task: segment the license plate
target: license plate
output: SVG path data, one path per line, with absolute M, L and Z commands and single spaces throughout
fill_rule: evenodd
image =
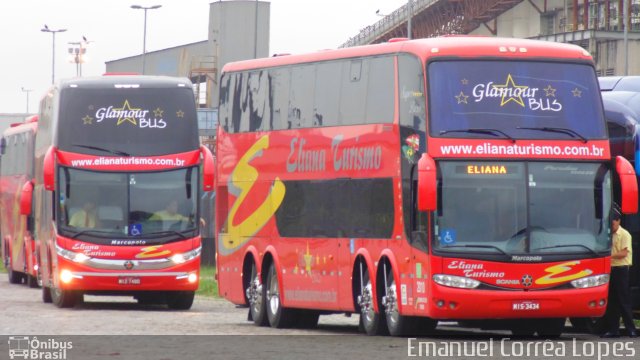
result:
M 141 280 L 140 277 L 119 277 L 118 280 L 118 284 L 121 285 L 139 285 L 141 284 Z
M 517 311 L 531 311 L 540 310 L 540 303 L 536 301 L 519 301 L 517 302 L 513 302 L 512 305 L 512 310 Z

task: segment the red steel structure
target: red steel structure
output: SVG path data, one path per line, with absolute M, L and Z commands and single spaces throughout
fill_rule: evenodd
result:
M 221 82 L 216 174 L 217 276 L 220 294 L 235 304 L 246 304 L 256 325 L 315 327 L 321 313 L 360 313 L 360 327 L 368 334 L 404 334 L 432 330 L 439 320 L 455 319 L 464 324 L 509 328 L 516 334 L 560 335 L 567 317 L 596 317 L 605 313 L 611 250 L 609 217 L 614 190 L 619 192 L 623 213 L 637 212 L 637 186 L 633 168 L 622 156 L 612 160 L 592 57 L 578 46 L 515 39 L 448 36 L 238 62 L 225 65 Z
M 33 159 L 37 126 L 37 116 L 31 116 L 23 123 L 14 124 L 3 133 L 2 140 L 0 179 L 0 230 L 2 236 L 1 243 L 4 265 L 7 270 L 10 283 L 14 284 L 21 283 L 24 279 L 30 287 L 38 287 L 37 249 L 32 234 L 32 218 L 22 214 L 20 200 L 24 185 L 32 180 L 34 176 L 34 163 Z
M 213 187 L 213 158 L 209 150 L 199 145 L 195 104 L 191 83 L 186 79 L 139 76 L 105 76 L 62 81 L 50 89 L 40 102 L 40 118 L 35 150 L 35 180 L 32 188 L 25 190 L 22 195 L 34 198 L 32 210 L 43 285 L 43 300 L 61 307 L 69 307 L 82 300 L 84 294 L 103 295 L 132 295 L 141 303 L 165 302 L 172 309 L 189 309 L 198 286 L 201 248 L 199 207 L 198 202 L 202 189 L 209 190 Z

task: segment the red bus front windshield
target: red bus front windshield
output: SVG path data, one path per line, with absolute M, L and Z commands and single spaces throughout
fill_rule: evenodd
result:
M 462 253 L 472 256 L 503 258 L 521 255 L 551 256 L 572 254 L 589 257 L 610 253 L 608 210 L 611 206 L 611 177 L 609 169 L 604 164 L 592 163 L 477 161 L 443 161 L 438 164 L 440 177 L 439 196 L 441 202 L 435 220 L 434 250 L 443 254 Z
M 114 245 L 125 244 L 139 245 L 143 244 L 162 243 L 190 238 L 197 235 L 198 205 L 197 201 L 199 172 L 197 167 L 159 172 L 131 173 L 110 173 L 90 171 L 64 167 L 59 170 L 59 205 L 58 229 L 62 235 L 93 243 Z M 92 216 L 86 217 L 82 212 L 88 212 Z M 94 189 L 102 189 L 98 194 Z

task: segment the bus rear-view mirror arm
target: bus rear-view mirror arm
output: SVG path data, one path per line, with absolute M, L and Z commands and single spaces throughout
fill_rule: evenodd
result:
M 50 191 L 55 191 L 55 162 L 56 148 L 52 146 L 47 150 L 44 158 L 43 171 L 43 179 L 45 190 Z
M 201 153 L 203 157 L 203 191 L 214 191 L 214 159 L 212 154 L 208 147 L 201 145 L 200 147 Z
M 435 161 L 428 154 L 423 153 L 418 163 L 418 194 L 417 205 L 419 211 L 435 211 L 437 208 L 437 182 Z
M 23 186 L 21 191 L 19 203 L 20 209 L 20 214 L 28 216 L 31 215 L 32 209 L 33 182 L 32 180 L 26 182 Z
M 632 165 L 623 156 L 616 156 L 616 170 L 620 180 L 621 194 L 621 203 L 620 205 L 622 213 L 627 214 L 634 214 L 638 212 L 638 187 L 636 174 Z

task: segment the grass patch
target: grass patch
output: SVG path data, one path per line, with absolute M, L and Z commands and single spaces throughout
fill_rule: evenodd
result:
M 199 287 L 196 294 L 208 297 L 219 297 L 218 292 L 218 285 L 215 279 L 215 266 L 201 266 L 200 273 L 200 280 Z

